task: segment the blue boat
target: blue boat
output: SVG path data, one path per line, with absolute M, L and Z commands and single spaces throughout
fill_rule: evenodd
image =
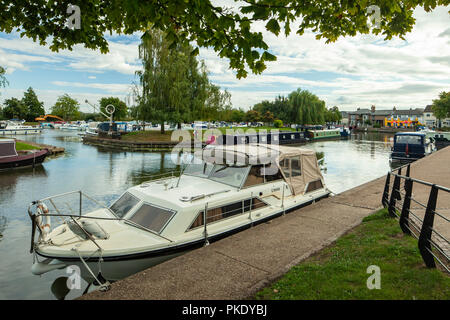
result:
M 429 154 L 436 150 L 434 143 L 429 139 L 425 133 L 417 132 L 402 132 L 400 133 L 396 133 L 394 137 L 394 145 L 392 149 L 391 156 L 391 160 L 396 161 L 407 162 L 411 162 L 424 157 Z

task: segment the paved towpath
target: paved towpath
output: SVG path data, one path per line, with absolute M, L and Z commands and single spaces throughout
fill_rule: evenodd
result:
M 285 215 L 236 234 L 207 246 L 190 252 L 112 284 L 112 288 L 107 292 L 92 292 L 79 299 L 242 299 L 251 297 L 258 291 L 285 273 L 292 267 L 316 252 L 329 245 L 342 235 L 361 223 L 362 219 L 381 207 L 381 198 L 385 181 L 385 176 L 378 179 Z M 450 188 L 450 146 L 412 164 L 411 169 L 411 177 L 421 179 Z M 421 200 L 426 202 L 429 190 L 422 192 L 418 187 L 413 193 Z M 438 208 L 450 208 L 450 197 L 443 197 L 438 204 Z

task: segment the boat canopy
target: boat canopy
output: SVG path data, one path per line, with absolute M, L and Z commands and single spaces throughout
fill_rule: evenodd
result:
M 13 139 L 0 139 L 0 158 L 3 158 L 16 156 L 18 155 L 16 149 L 15 144 L 15 140 Z
M 276 145 L 258 144 L 246 144 L 244 145 L 226 145 L 208 146 L 202 150 L 195 152 L 195 157 L 212 164 L 236 166 L 247 166 L 251 165 L 256 166 L 264 165 L 264 171 L 266 176 L 270 174 L 268 169 L 274 165 L 276 170 L 271 172 L 275 175 L 280 173 L 284 179 L 290 186 L 292 191 L 296 194 L 301 194 L 313 191 L 324 187 L 324 181 L 317 160 L 316 153 L 312 150 L 301 148 Z

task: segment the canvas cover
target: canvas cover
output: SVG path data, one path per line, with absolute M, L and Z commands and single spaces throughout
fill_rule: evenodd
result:
M 16 156 L 18 155 L 16 151 L 15 144 L 15 140 L 11 139 L 0 139 L 0 158 L 3 158 Z
M 301 148 L 276 145 L 258 144 L 244 144 L 239 145 L 229 145 L 209 146 L 202 150 L 195 153 L 195 156 L 202 159 L 207 162 L 215 164 L 253 165 L 262 164 L 268 165 L 272 163 L 277 165 L 281 172 L 286 182 L 290 185 L 291 189 L 294 194 L 304 194 L 309 182 L 319 181 L 324 185 L 324 181 L 317 160 L 316 153 L 312 150 Z M 280 161 L 288 160 L 289 168 L 287 175 L 280 166 Z M 292 162 L 298 159 L 299 163 L 299 167 L 292 168 Z

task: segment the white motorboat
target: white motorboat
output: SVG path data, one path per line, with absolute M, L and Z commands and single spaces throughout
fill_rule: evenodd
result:
M 71 124 L 67 123 L 62 125 L 58 128 L 61 130 L 74 131 L 78 131 L 83 129 L 78 125 L 76 124 Z
M 88 281 L 118 280 L 205 244 L 311 203 L 329 195 L 319 168 L 315 152 L 311 150 L 284 146 L 250 144 L 234 146 L 209 146 L 195 154 L 192 161 L 179 176 L 174 175 L 140 184 L 129 189 L 110 206 L 86 213 L 82 210 L 92 198 L 79 191 L 47 198 L 31 203 L 28 210 L 33 223 L 32 246 L 31 251 L 35 256 L 32 273 L 39 274 L 72 265 L 80 267 L 82 277 Z M 75 203 L 80 206 L 69 210 L 56 204 L 57 200 L 70 196 L 76 196 Z M 51 226 L 57 220 L 65 219 L 62 224 Z M 37 229 L 38 237 L 34 234 Z
M 0 123 L 0 135 L 4 136 L 25 135 L 31 135 L 43 133 L 42 132 L 43 129 L 37 126 L 34 126 L 24 125 L 20 123 L 10 122 L 12 121 L 6 121 L 8 122 L 4 122 Z

